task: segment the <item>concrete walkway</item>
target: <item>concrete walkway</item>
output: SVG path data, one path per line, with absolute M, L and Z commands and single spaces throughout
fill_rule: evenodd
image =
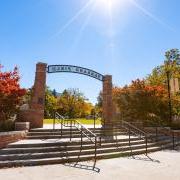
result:
M 83 169 L 75 168 L 63 165 L 55 165 L 45 166 L 27 167 L 7 169 L 0 169 L 0 179 L 5 180 L 16 180 L 14 179 L 23 180 L 61 180 L 59 179 L 68 180 L 101 180 L 99 179 L 108 180 L 167 180 L 180 180 L 180 152 L 174 151 L 162 151 L 150 154 L 149 155 L 152 159 L 152 161 L 143 155 L 135 156 L 135 159 L 131 158 L 121 158 L 105 160 L 101 160 L 97 162 L 97 167 L 100 168 L 100 173 L 95 172 L 91 170 L 87 170 Z M 90 166 L 94 163 L 90 162 L 84 162 L 80 164 L 86 164 Z
M 53 129 L 53 124 L 43 124 L 43 129 Z M 83 124 L 86 128 L 94 128 L 94 125 L 90 124 L 89 125 Z M 61 125 L 59 124 L 55 124 L 55 128 L 57 129 L 61 129 Z M 95 128 L 100 128 L 103 126 L 101 125 L 96 125 Z M 64 126 L 63 128 L 65 128 Z

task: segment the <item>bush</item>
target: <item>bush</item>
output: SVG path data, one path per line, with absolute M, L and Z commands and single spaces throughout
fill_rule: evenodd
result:
M 15 124 L 14 126 L 15 122 L 11 120 L 7 120 L 5 121 L 0 121 L 0 132 L 11 131 L 13 131 L 15 128 Z
M 180 130 L 180 123 L 172 123 L 171 125 L 171 129 L 176 130 Z

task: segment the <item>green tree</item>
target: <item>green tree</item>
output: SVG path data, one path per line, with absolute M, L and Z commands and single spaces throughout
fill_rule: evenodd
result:
M 170 78 L 179 78 L 180 80 L 180 53 L 178 49 L 171 49 L 165 53 L 165 60 L 163 65 L 158 66 L 153 69 L 151 74 L 149 74 L 146 78 L 146 83 L 152 85 L 163 85 L 167 87 L 167 73 L 171 74 L 170 75 Z
M 102 105 L 103 101 L 102 92 L 101 90 L 97 98 L 97 103 L 95 105 L 95 109 L 94 109 L 96 114 L 100 117 L 102 117 Z
M 53 94 L 53 90 L 52 92 L 49 87 L 46 87 L 45 97 L 46 96 L 45 100 L 46 98 L 45 103 L 45 118 L 52 118 L 54 113 L 57 109 L 57 97 Z
M 93 105 L 88 102 L 86 102 L 86 99 L 82 93 L 77 89 L 67 89 L 69 90 L 64 90 L 62 94 L 58 97 L 57 103 L 58 108 L 57 111 L 61 114 L 70 118 L 74 118 L 81 117 L 85 116 L 90 113 L 92 106 Z
M 146 81 L 147 84 L 152 85 L 157 85 L 164 86 L 168 91 L 168 78 L 169 80 L 172 78 L 178 78 L 180 84 L 180 53 L 178 49 L 171 49 L 165 53 L 165 59 L 164 64 L 153 69 L 152 73 L 151 74 L 147 76 Z M 172 109 L 173 115 L 177 115 L 180 116 L 179 107 L 180 109 L 180 94 L 178 91 L 177 93 L 171 94 L 171 100 L 173 108 Z
M 145 123 L 152 124 L 163 123 L 161 122 L 167 123 L 168 115 L 167 97 L 167 93 L 166 89 L 162 86 L 155 86 L 147 85 L 145 81 L 146 80 L 140 80 L 138 79 L 134 81 L 128 86 L 126 86 L 122 88 L 117 87 L 113 89 L 113 96 L 114 100 L 116 103 L 124 119 L 131 121 L 141 121 Z

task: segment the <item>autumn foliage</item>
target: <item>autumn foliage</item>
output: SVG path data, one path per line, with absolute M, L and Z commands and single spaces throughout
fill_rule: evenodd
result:
M 7 120 L 17 112 L 18 106 L 19 105 L 22 98 L 25 95 L 26 91 L 25 89 L 20 88 L 20 86 L 19 82 L 20 78 L 17 67 L 15 67 L 13 71 L 6 72 L 2 72 L 2 67 L 0 64 L 0 121 L 2 121 Z
M 89 102 L 87 100 L 83 94 L 77 89 L 67 89 L 65 90 L 60 94 L 56 96 L 55 93 L 48 88 L 46 90 L 46 94 L 45 113 L 45 118 L 52 118 L 53 116 L 54 111 L 55 111 L 62 115 L 66 117 L 73 118 L 83 118 L 91 114 L 92 108 L 93 110 L 93 105 Z
M 131 84 L 122 88 L 116 87 L 113 89 L 113 93 L 114 101 L 116 102 L 119 112 L 121 112 L 121 116 L 126 120 L 135 121 L 139 120 L 147 123 L 150 121 L 152 124 L 153 122 L 157 123 L 161 121 L 165 122 L 168 118 L 168 93 L 165 87 L 160 85 L 156 86 L 156 85 L 151 86 L 153 85 L 146 84 L 146 82 L 147 81 L 138 79 L 134 81 L 133 80 Z

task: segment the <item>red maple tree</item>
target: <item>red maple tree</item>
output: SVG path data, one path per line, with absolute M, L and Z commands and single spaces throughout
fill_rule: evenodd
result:
M 0 65 L 0 121 L 3 121 L 8 119 L 17 112 L 18 106 L 20 104 L 20 100 L 21 102 L 23 96 L 25 95 L 26 91 L 25 89 L 21 88 L 19 82 L 20 78 L 19 74 L 18 69 L 16 66 L 13 71 L 3 72 L 2 71 L 2 65 Z

